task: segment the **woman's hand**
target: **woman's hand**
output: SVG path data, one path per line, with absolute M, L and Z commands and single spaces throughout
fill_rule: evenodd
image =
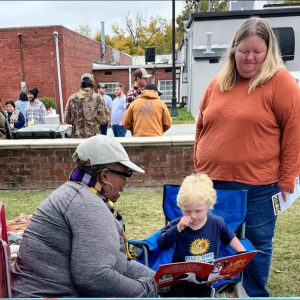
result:
M 188 225 L 192 223 L 192 218 L 189 216 L 183 216 L 180 221 L 177 225 L 177 228 L 179 232 L 183 231 Z
M 9 125 L 12 130 L 14 128 L 14 124 L 12 123 L 13 124 L 10 123 Z
M 280 191 L 282 195 L 283 201 L 286 202 L 290 194 L 291 194 L 290 191 L 289 191 L 285 189 L 281 189 Z

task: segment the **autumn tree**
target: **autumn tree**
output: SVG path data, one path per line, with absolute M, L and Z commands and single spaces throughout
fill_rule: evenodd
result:
M 75 29 L 75 31 L 89 38 L 92 38 L 92 30 L 90 26 L 86 24 L 82 24 L 78 26 L 79 27 Z
M 185 28 L 184 29 L 184 24 L 190 19 L 193 13 L 208 12 L 208 11 L 212 12 L 216 12 L 227 11 L 228 9 L 228 0 L 186 0 L 186 2 L 181 14 L 177 15 L 176 22 L 178 26 L 178 35 L 182 36 Z
M 147 18 L 139 13 L 133 16 L 129 15 L 125 16 L 125 27 L 115 23 L 112 27 L 113 36 L 108 39 L 108 44 L 114 48 L 132 55 L 144 55 L 145 48 L 151 46 L 155 46 L 156 50 L 156 54 L 169 54 L 172 50 L 172 28 L 171 23 L 164 18 L 159 16 Z

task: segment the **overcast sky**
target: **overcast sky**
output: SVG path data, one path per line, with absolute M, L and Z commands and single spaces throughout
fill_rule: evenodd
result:
M 98 30 L 100 30 L 100 21 L 105 21 L 105 34 L 112 34 L 111 27 L 115 22 L 121 26 L 124 25 L 124 18 L 128 13 L 133 16 L 138 13 L 143 14 L 147 19 L 151 16 L 162 16 L 171 22 L 172 16 L 172 0 L 142 1 L 126 1 L 0 1 L 0 28 L 31 26 L 54 25 L 62 25 L 73 30 L 77 29 L 79 25 L 89 25 L 92 29 L 92 35 Z M 176 15 L 182 11 L 185 1 L 176 1 L 176 7 L 175 11 Z

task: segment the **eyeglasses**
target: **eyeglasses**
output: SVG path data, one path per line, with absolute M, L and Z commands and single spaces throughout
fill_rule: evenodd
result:
M 125 172 L 109 169 L 108 170 L 112 173 L 126 177 L 131 177 L 133 172 L 133 170 L 129 169 L 129 170 Z

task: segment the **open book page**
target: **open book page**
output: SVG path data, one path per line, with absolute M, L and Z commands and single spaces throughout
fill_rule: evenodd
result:
M 284 211 L 292 205 L 296 199 L 300 196 L 300 192 L 299 177 L 297 177 L 295 181 L 295 188 L 293 193 L 289 195 L 286 201 L 283 201 L 283 198 L 281 192 L 278 193 L 272 196 L 272 200 L 274 212 L 275 215 L 277 215 L 282 212 Z
M 194 262 L 184 262 L 161 265 L 158 269 L 156 273 L 154 278 L 157 283 L 159 288 L 161 288 L 180 283 L 180 282 L 184 281 L 188 281 L 192 282 L 196 284 L 209 284 L 227 278 L 234 277 L 240 273 L 252 259 L 256 255 L 257 251 L 251 251 L 227 257 L 221 258 L 216 260 L 212 263 Z

